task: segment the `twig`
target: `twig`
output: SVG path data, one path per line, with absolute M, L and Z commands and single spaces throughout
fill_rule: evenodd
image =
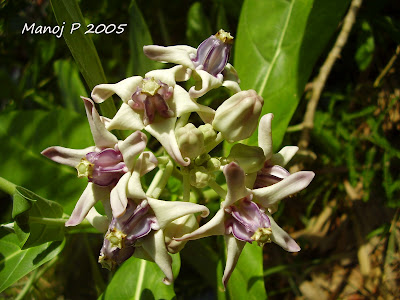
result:
M 391 58 L 388 63 L 385 67 L 381 72 L 374 82 L 373 87 L 378 87 L 381 81 L 385 75 L 389 72 L 393 65 L 400 53 L 400 45 L 398 45 L 396 49 L 395 53 Z
M 313 129 L 314 123 L 314 116 L 319 99 L 327 79 L 335 62 L 340 55 L 342 49 L 346 43 L 353 24 L 355 23 L 356 15 L 362 3 L 362 0 L 352 0 L 350 7 L 346 16 L 345 16 L 342 29 L 335 43 L 326 60 L 322 66 L 319 73 L 312 86 L 312 94 L 307 106 L 306 112 L 304 117 L 302 134 L 298 144 L 300 149 L 306 149 L 309 144 L 311 130 Z

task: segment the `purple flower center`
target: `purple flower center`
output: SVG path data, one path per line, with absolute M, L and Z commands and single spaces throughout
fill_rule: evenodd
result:
M 120 217 L 112 219 L 104 239 L 103 246 L 100 253 L 99 261 L 105 268 L 112 269 L 116 264 L 120 264 L 131 256 L 135 250 L 135 244 L 137 240 L 144 237 L 149 234 L 151 230 L 159 230 L 160 228 L 155 216 L 151 212 L 150 207 L 146 199 L 137 204 L 129 198 L 125 214 Z
M 268 160 L 262 169 L 258 171 L 256 179 L 254 184 L 253 189 L 256 189 L 266 187 L 274 184 L 279 182 L 291 174 L 284 168 L 278 165 L 270 165 Z
M 78 177 L 86 177 L 87 175 L 89 181 L 101 186 L 106 186 L 115 185 L 118 181 L 127 171 L 126 165 L 123 161 L 123 157 L 120 151 L 111 148 L 107 148 L 99 152 L 90 152 L 86 154 L 86 158 L 83 158 L 78 166 L 76 167 L 78 171 Z
M 251 195 L 238 201 L 234 204 L 224 209 L 229 215 L 225 221 L 226 234 L 232 234 L 239 240 L 251 243 L 256 240 L 260 246 L 271 241 L 270 237 L 272 233 L 270 221 L 264 210 L 251 200 L 253 195 Z
M 143 123 L 146 125 L 154 123 L 157 114 L 163 118 L 169 118 L 174 116 L 174 112 L 168 106 L 167 102 L 171 97 L 173 93 L 173 88 L 164 83 L 159 80 L 156 81 L 154 78 L 144 78 L 141 87 L 138 87 L 136 91 L 132 96 L 132 100 L 127 101 L 129 106 L 134 110 L 144 111 Z
M 232 38 L 229 34 L 223 31 L 219 31 L 216 35 L 212 35 L 201 43 L 197 49 L 197 53 L 196 57 L 192 60 L 196 68 L 201 67 L 201 68 L 214 76 L 216 76 L 222 72 L 228 62 L 232 45 Z M 230 36 L 228 38 L 227 34 Z

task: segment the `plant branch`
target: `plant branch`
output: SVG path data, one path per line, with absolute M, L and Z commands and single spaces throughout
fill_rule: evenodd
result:
M 7 180 L 2 177 L 0 177 L 0 190 L 1 190 L 10 195 L 13 195 L 16 189 L 17 185 Z
M 362 0 L 352 0 L 350 7 L 347 14 L 344 19 L 343 26 L 338 36 L 336 41 L 327 58 L 321 68 L 317 77 L 312 84 L 312 88 L 311 97 L 308 103 L 303 123 L 303 130 L 298 145 L 300 149 L 305 149 L 308 147 L 310 139 L 310 134 L 313 128 L 315 112 L 324 86 L 334 64 L 339 57 L 342 49 L 346 43 L 350 32 L 355 22 L 357 13 L 362 4 Z

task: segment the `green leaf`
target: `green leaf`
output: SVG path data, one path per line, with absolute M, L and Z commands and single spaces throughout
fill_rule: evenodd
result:
M 27 249 L 28 250 L 21 250 L 19 246 L 19 239 L 14 233 L 8 233 L 5 229 L 0 229 L 0 292 L 1 292 L 27 274 L 53 258 L 60 253 L 64 246 L 64 242 L 51 242 Z
M 78 67 L 90 89 L 99 84 L 108 83 L 97 52 L 90 35 L 85 33 L 88 29 L 81 11 L 76 0 L 50 0 L 57 21 L 59 26 L 63 26 L 65 21 L 65 31 L 63 36 L 78 66 Z M 108 117 L 112 117 L 115 115 L 116 109 L 113 101 L 105 101 L 101 106 L 101 110 L 104 115 Z M 81 24 L 81 27 L 71 33 L 73 23 L 77 23 Z
M 371 27 L 370 26 L 367 21 L 363 21 L 361 25 L 361 29 L 358 34 L 358 48 L 355 54 L 355 59 L 360 70 L 363 71 L 369 66 L 373 58 L 375 47 L 375 43 Z
M 256 245 L 255 243 L 251 244 L 247 243 L 244 248 L 240 256 L 236 267 L 232 274 L 227 286 L 227 290 L 231 300 L 238 299 L 266 299 L 267 297 L 264 286 L 263 269 L 263 261 L 262 248 Z
M 186 37 L 189 45 L 190 45 L 196 48 L 200 45 L 200 43 L 211 35 L 216 33 L 212 31 L 208 17 L 204 14 L 202 4 L 199 2 L 194 2 L 191 6 L 188 12 L 187 21 Z
M 133 299 L 137 300 L 148 299 L 173 299 L 175 296 L 173 285 L 167 286 L 162 281 L 165 276 L 163 273 L 155 263 L 133 257 L 124 262 L 114 275 L 106 290 L 100 299 Z M 176 275 L 180 267 L 180 261 L 179 254 L 173 254 L 173 267 L 174 275 Z
M 74 168 L 58 164 L 41 155 L 41 151 L 48 147 L 57 145 L 70 148 L 79 149 L 94 145 L 86 117 L 64 109 L 56 109 L 51 111 L 32 110 L 28 111 L 16 111 L 0 114 L 0 142 L 2 146 L 0 150 L 0 155 L 3 159 L 0 165 L 0 173 L 7 180 L 31 190 L 47 199 L 54 199 L 64 207 L 64 212 L 69 215 L 87 184 L 87 180 L 78 179 Z
M 76 66 L 73 62 L 66 60 L 58 60 L 54 62 L 53 67 L 58 80 L 58 85 L 61 91 L 62 101 L 66 108 L 73 110 L 82 114 L 86 113 L 82 104 L 81 96 L 87 97 L 87 93 L 79 75 L 79 72 Z
M 151 60 L 145 56 L 143 50 L 143 46 L 153 44 L 152 37 L 145 20 L 135 0 L 132 0 L 129 11 L 130 20 L 129 21 L 129 36 L 130 56 L 128 66 L 126 73 L 127 77 L 134 75 L 144 76 L 144 74 L 153 69 L 161 68 L 161 64 L 157 62 Z
M 63 207 L 56 202 L 47 200 L 22 187 L 17 187 L 13 197 L 13 207 L 12 216 L 15 221 L 14 226 L 15 232 L 20 240 L 20 248 L 25 249 L 35 246 L 37 246 L 50 241 L 60 241 L 64 239 L 64 223 L 48 224 L 43 224 L 36 221 L 45 218 L 62 218 L 63 214 Z
M 261 1 L 255 0 L 246 0 L 243 5 L 238 28 L 237 38 L 235 44 L 235 54 L 234 65 L 238 72 L 241 82 L 242 89 L 254 89 L 265 99 L 262 115 L 270 112 L 274 113 L 273 129 L 274 133 L 273 137 L 275 149 L 281 144 L 285 131 L 302 95 L 305 85 L 308 80 L 314 65 L 336 28 L 350 0 L 331 1 L 327 0 L 292 0 L 288 1 L 278 0 Z M 250 139 L 249 144 L 256 145 L 257 141 L 257 132 Z

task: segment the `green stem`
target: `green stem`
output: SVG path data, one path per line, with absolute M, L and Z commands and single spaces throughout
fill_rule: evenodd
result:
M 13 195 L 16 189 L 17 185 L 7 180 L 2 177 L 0 177 L 0 190 L 1 190 L 10 195 Z
M 183 169 L 183 201 L 186 202 L 190 202 L 190 195 L 191 187 L 189 173 L 186 169 Z
M 68 220 L 69 219 L 59 218 L 50 218 L 36 217 L 30 216 L 29 218 L 29 222 L 32 223 L 37 223 L 51 226 L 55 226 L 64 225 Z M 85 219 L 78 225 L 70 228 L 73 229 L 81 229 L 90 228 L 94 227 L 89 223 L 89 221 Z
M 224 139 L 222 135 L 220 131 L 217 135 L 216 139 L 212 142 L 206 145 L 203 153 L 208 153 L 212 150 L 224 140 Z
M 182 115 L 178 120 L 176 124 L 175 131 L 180 128 L 185 126 L 187 124 L 191 113 L 186 113 Z
M 35 269 L 32 273 L 32 274 L 29 279 L 26 283 L 23 288 L 19 293 L 15 300 L 20 300 L 24 299 L 24 298 L 28 293 L 32 286 L 36 278 L 36 274 L 37 274 L 39 269 Z
M 146 195 L 150 197 L 157 198 L 158 198 L 168 182 L 168 180 L 171 175 L 174 168 L 173 162 L 169 161 L 165 166 L 165 168 L 160 169 L 156 174 L 154 178 L 147 191 Z
M 212 180 L 211 179 L 208 183 L 208 184 L 222 199 L 226 199 L 225 198 L 227 194 L 227 193 L 216 181 Z

